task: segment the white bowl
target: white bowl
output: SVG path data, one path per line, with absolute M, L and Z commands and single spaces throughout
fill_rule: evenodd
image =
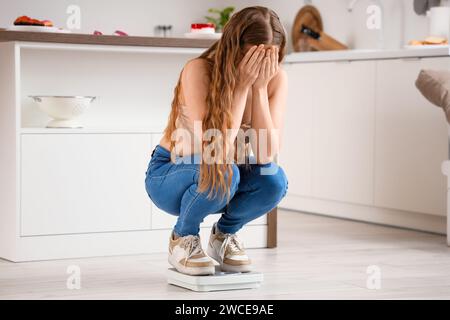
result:
M 80 128 L 84 126 L 78 121 L 78 117 L 84 113 L 88 109 L 90 105 L 97 97 L 92 96 L 30 96 L 38 105 L 40 109 L 50 117 L 54 119 L 47 124 L 47 128 Z

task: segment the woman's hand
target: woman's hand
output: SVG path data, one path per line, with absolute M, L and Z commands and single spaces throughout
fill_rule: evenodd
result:
M 270 81 L 277 73 L 279 69 L 279 65 L 278 61 L 279 57 L 279 51 L 278 47 L 274 47 L 266 50 L 266 55 L 262 61 L 260 71 L 259 69 L 259 74 L 253 85 L 253 88 L 267 88 Z
M 241 61 L 238 66 L 237 87 L 244 89 L 248 89 L 253 85 L 259 74 L 263 59 L 265 55 L 265 50 L 263 44 L 258 46 L 254 45 L 249 49 Z

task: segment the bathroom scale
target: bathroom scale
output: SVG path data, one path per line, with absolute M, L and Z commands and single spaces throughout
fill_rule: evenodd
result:
M 214 275 L 202 276 L 193 276 L 180 273 L 174 268 L 169 268 L 167 273 L 168 283 L 180 287 L 199 292 L 218 291 L 230 290 L 251 289 L 259 288 L 263 280 L 263 274 L 259 272 L 235 273 L 221 271 L 220 266 L 216 266 L 216 271 Z

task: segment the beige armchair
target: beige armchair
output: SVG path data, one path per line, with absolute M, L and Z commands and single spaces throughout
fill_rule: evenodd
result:
M 450 71 L 446 70 L 422 70 L 419 75 L 416 81 L 416 86 L 425 98 L 435 105 L 441 108 L 444 112 L 448 123 L 450 124 Z M 449 160 L 443 162 L 442 167 L 442 171 L 448 178 L 448 184 L 447 191 L 448 195 L 447 199 L 450 199 L 450 160 Z M 448 200 L 447 207 L 447 242 L 450 247 L 450 203 Z M 450 151 L 450 125 L 449 127 L 449 153 Z M 448 158 L 450 159 L 450 153 Z

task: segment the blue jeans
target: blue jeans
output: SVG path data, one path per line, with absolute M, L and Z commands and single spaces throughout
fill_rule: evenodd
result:
M 227 197 L 222 198 L 218 196 L 208 199 L 208 192 L 201 193 L 197 191 L 199 179 L 200 166 L 198 160 L 199 155 L 187 156 L 191 162 L 186 163 L 186 157 L 178 157 L 175 163 L 171 162 L 170 151 L 158 145 L 154 150 L 146 172 L 145 183 L 147 194 L 156 206 L 162 210 L 178 217 L 174 230 L 178 236 L 198 235 L 201 223 L 208 214 L 222 213 L 217 225 L 220 231 L 227 233 L 235 233 L 249 222 L 269 212 L 276 207 L 287 192 L 288 181 L 284 172 L 275 162 L 263 165 L 254 164 L 247 165 L 232 165 L 233 173 L 230 191 L 230 200 L 227 205 Z

